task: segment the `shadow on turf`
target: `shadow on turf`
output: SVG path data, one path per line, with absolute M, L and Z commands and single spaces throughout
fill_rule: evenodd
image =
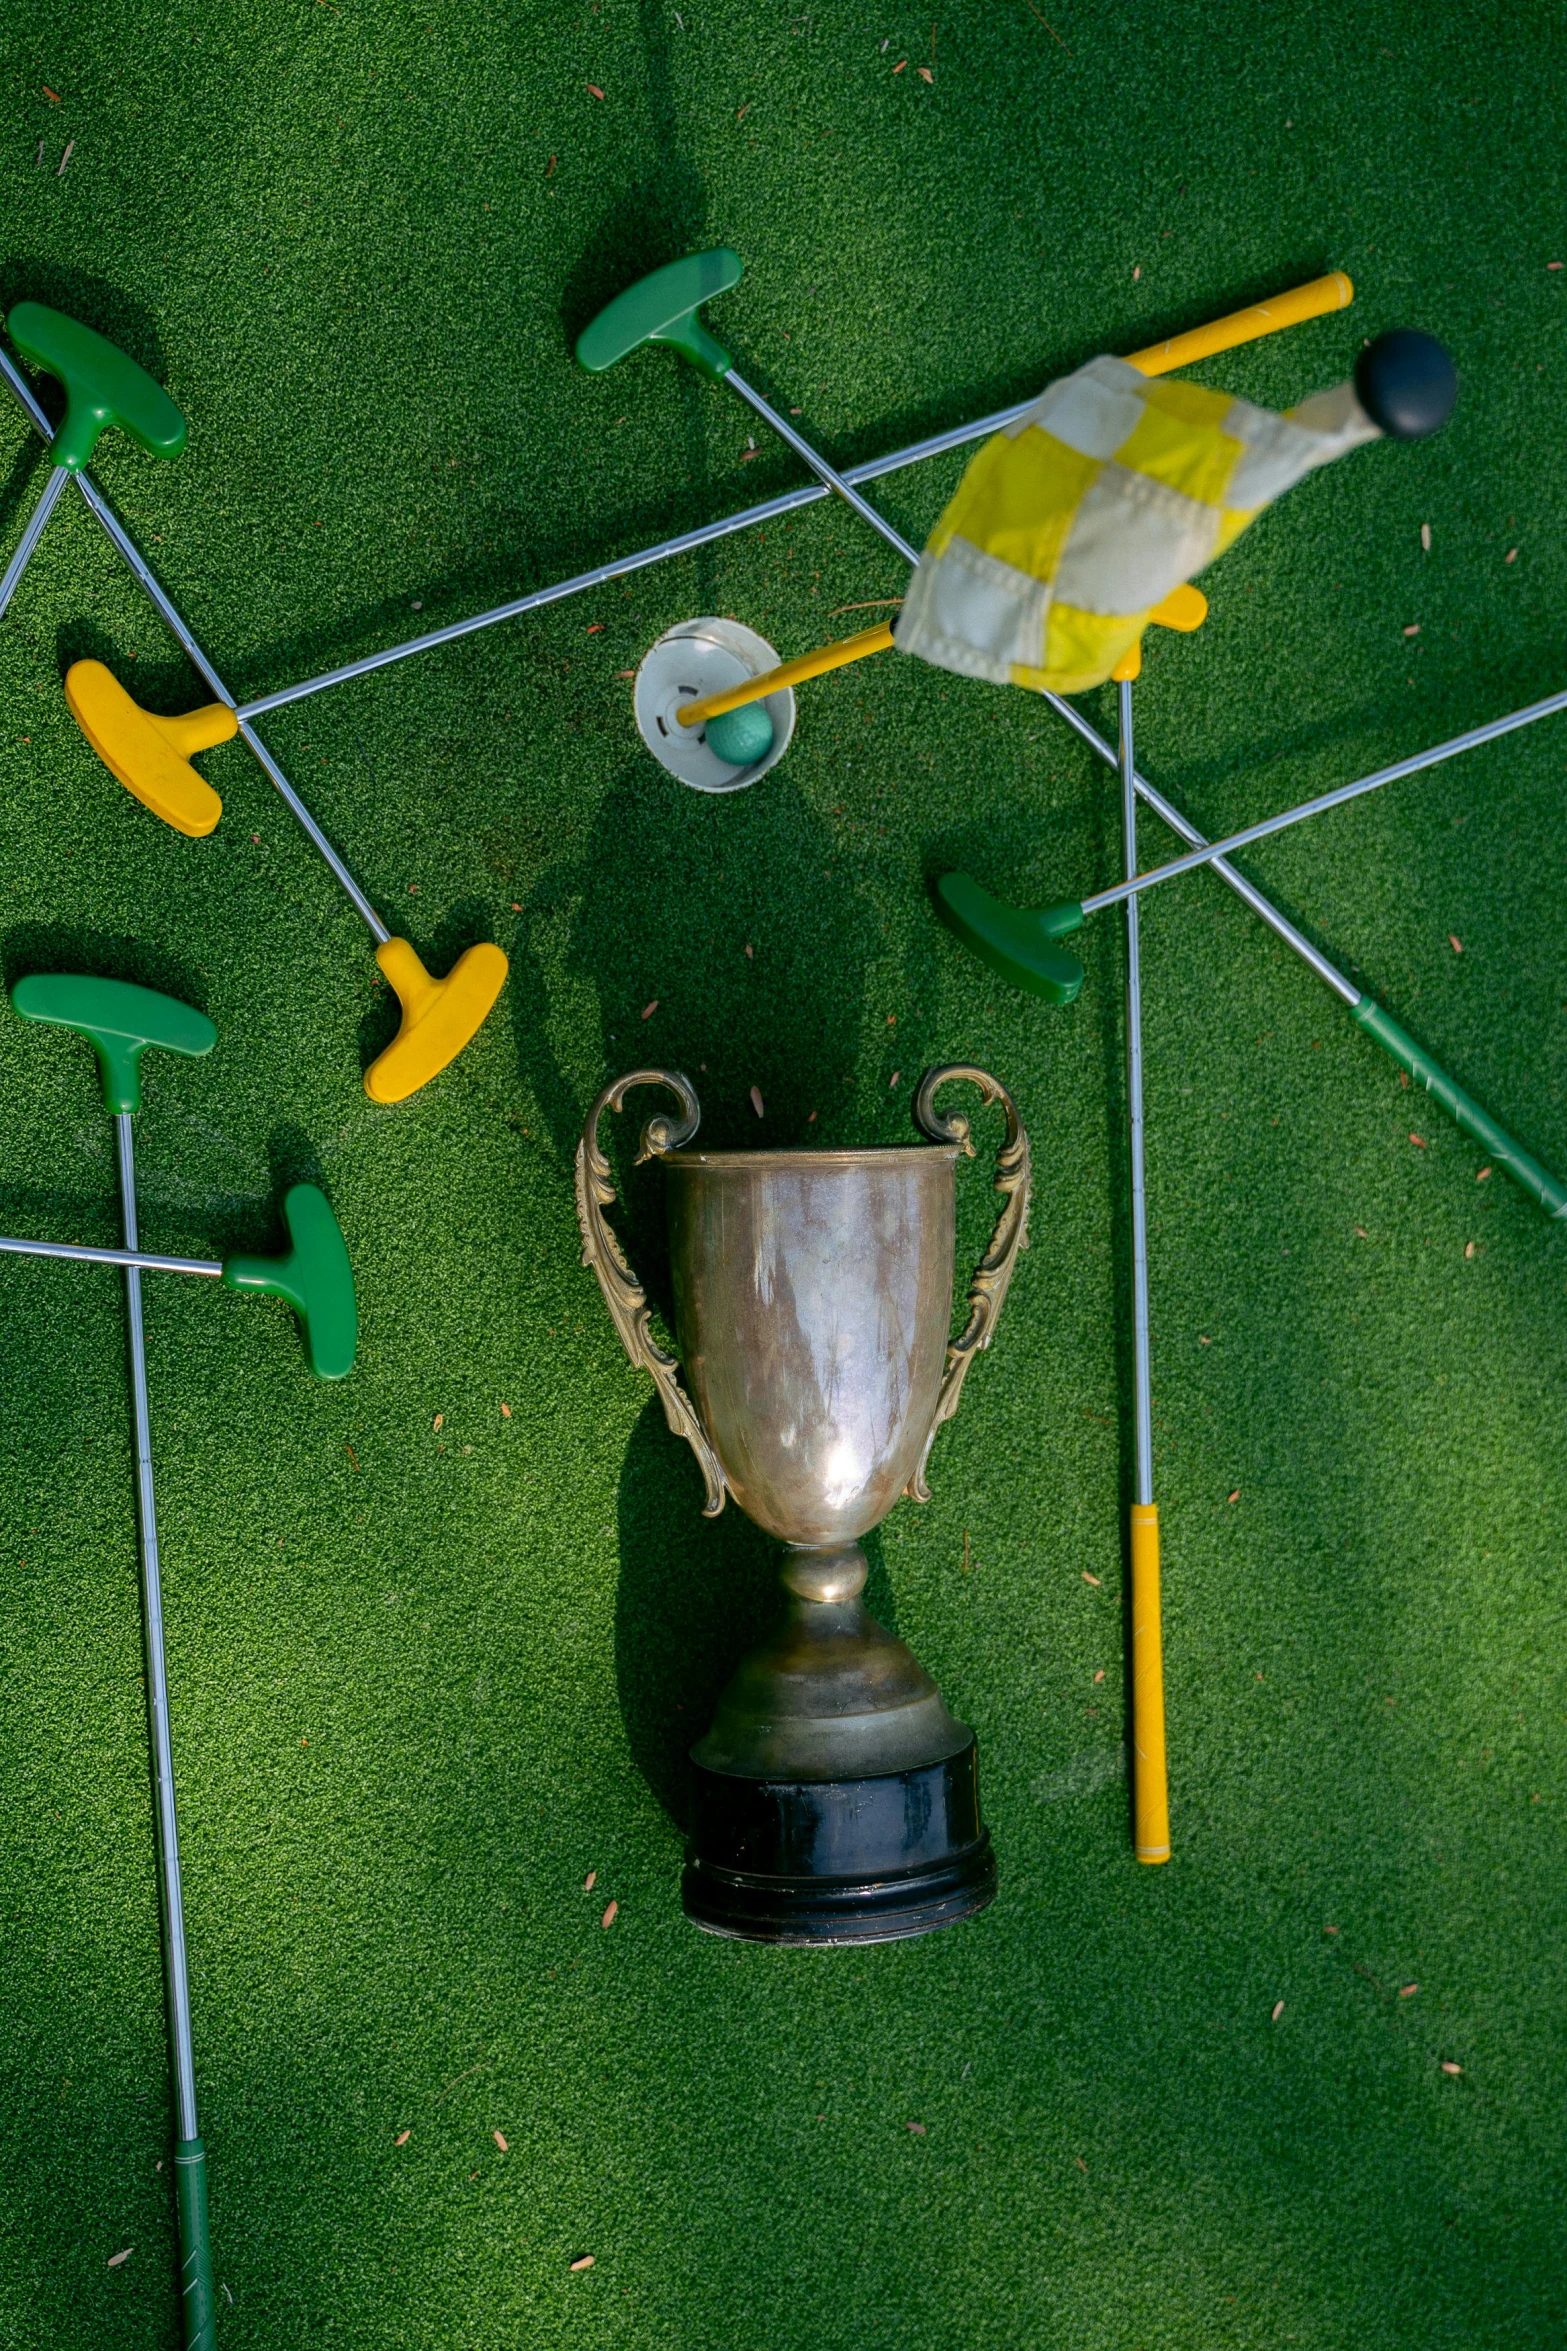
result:
M 23 923 L 0 934 L 0 964 L 8 992 L 27 973 L 78 973 L 126 980 L 161 992 L 206 1011 L 206 984 L 183 958 L 147 941 L 63 923 Z
M 88 617 L 77 617 L 58 626 L 55 642 L 57 668 L 62 679 L 75 662 L 92 658 L 106 665 L 139 706 L 163 716 L 181 715 L 212 700 L 211 693 L 179 648 L 170 643 L 167 653 L 153 660 L 125 650 L 121 642 Z
M 907 1140 L 908 1087 L 869 1114 L 856 1094 L 870 966 L 880 933 L 815 811 L 783 774 L 753 793 L 714 797 L 686 791 L 640 752 L 608 788 L 583 854 L 544 873 L 520 917 L 508 997 L 523 1091 L 537 1102 L 563 1172 L 572 1164 L 587 1107 L 607 1080 L 635 1067 L 674 1067 L 690 1075 L 703 1107 L 700 1141 L 713 1147 L 807 1147 Z M 705 1521 L 696 1463 L 651 1397 L 632 1437 L 620 1479 L 616 1657 L 621 1709 L 634 1759 L 667 1811 L 684 1825 L 686 1749 L 708 1726 L 716 1697 L 741 1657 L 778 1616 L 775 1547 L 733 1506 Z M 671 1306 L 661 1173 L 633 1164 L 642 1124 L 669 1101 L 652 1087 L 600 1122 L 618 1201 L 612 1218 L 669 1338 Z M 593 1007 L 578 1023 L 570 1067 L 556 1053 L 560 1005 L 587 994 Z M 874 1537 L 869 1598 L 874 1613 L 892 1626 L 891 1594 Z

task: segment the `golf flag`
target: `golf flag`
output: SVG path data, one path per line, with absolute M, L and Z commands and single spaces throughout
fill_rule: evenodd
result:
M 972 461 L 922 555 L 896 627 L 896 647 L 954 672 L 1043 691 L 1077 692 L 1104 681 L 1132 648 L 1162 601 L 1226 548 L 1265 506 L 1313 469 L 1380 435 L 1349 383 L 1315 396 L 1282 416 L 1186 381 L 1147 378 L 1129 363 L 1104 355 L 1049 386 L 1025 418 L 992 438 Z

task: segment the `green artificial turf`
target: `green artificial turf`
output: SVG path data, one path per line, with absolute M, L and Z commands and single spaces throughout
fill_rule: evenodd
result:
M 480 936 L 513 959 L 501 1006 L 453 1070 L 396 1111 L 365 1099 L 360 1069 L 391 1029 L 365 931 L 239 742 L 203 756 L 226 813 L 207 842 L 173 835 L 108 778 L 66 712 L 62 668 L 95 653 L 163 712 L 207 698 L 74 496 L 0 628 L 3 967 L 111 970 L 189 997 L 221 1032 L 208 1061 L 152 1064 L 138 1132 L 146 1242 L 181 1253 L 276 1247 L 281 1185 L 322 1181 L 348 1234 L 363 1305 L 360 1367 L 341 1387 L 312 1384 L 282 1306 L 149 1280 L 148 1333 L 195 2016 L 223 2343 L 262 2347 L 992 2351 L 1521 2351 L 1563 2339 L 1565 1235 L 1497 1174 L 1209 874 L 1144 901 L 1153 1332 L 1175 1859 L 1133 1862 L 1123 1765 L 1128 1356 L 1120 922 L 1085 930 L 1086 987 L 1064 1012 L 1011 994 L 936 925 L 925 881 L 953 865 L 1025 903 L 1079 894 L 1120 869 L 1115 785 L 1038 702 L 889 660 L 805 688 L 788 759 L 750 794 L 682 792 L 636 742 L 627 672 L 674 621 L 734 611 L 788 653 L 862 624 L 901 567 L 850 514 L 821 506 L 276 716 L 262 731 L 377 903 L 437 969 Z M 1559 10 L 973 0 L 961 8 L 256 0 L 18 7 L 4 23 L 1 294 L 70 309 L 154 368 L 191 420 L 177 466 L 106 440 L 97 471 L 235 691 L 259 693 L 741 506 L 801 478 L 739 404 L 656 352 L 593 380 L 570 362 L 576 331 L 629 277 L 693 247 L 734 244 L 748 273 L 713 318 L 745 373 L 846 462 L 1014 400 L 1098 350 L 1124 350 L 1334 266 L 1355 277 L 1355 308 L 1209 366 L 1204 379 L 1279 405 L 1344 376 L 1366 335 L 1409 321 L 1450 340 L 1464 393 L 1439 440 L 1366 449 L 1293 493 L 1210 574 L 1208 628 L 1152 644 L 1138 700 L 1142 764 L 1215 834 L 1567 684 L 1563 35 Z M 651 1058 L 696 1076 L 711 1142 L 900 1141 L 919 1070 L 958 1057 L 996 1070 L 1030 1126 L 1037 1179 L 1031 1250 L 930 1477 L 873 1542 L 872 1597 L 978 1729 L 1002 1892 L 976 1922 L 879 1950 L 787 1953 L 706 1939 L 680 1916 L 680 1755 L 772 1604 L 767 1545 L 735 1512 L 704 1524 L 699 1483 L 580 1267 L 569 1168 L 584 1109 L 610 1076 Z M 121 1311 L 112 1275 L 6 1262 L 0 1593 L 0 2339 L 20 2351 L 176 2341 L 167 2101 Z M 1253 875 L 1548 1165 L 1567 1171 L 1561 719 L 1259 847 Z M 113 1158 L 84 1047 L 0 1018 L 0 1215 L 10 1232 L 112 1240 Z M 0 396 L 0 520 L 8 546 L 43 478 L 37 445 Z M 657 1170 L 632 1171 L 616 1127 L 631 1247 L 662 1296 Z M 958 475 L 953 458 L 883 484 L 884 511 L 920 537 Z M 982 1162 L 962 1176 L 960 1252 L 979 1254 L 993 1202 Z

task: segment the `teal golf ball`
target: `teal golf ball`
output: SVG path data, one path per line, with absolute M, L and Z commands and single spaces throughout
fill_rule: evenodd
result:
M 710 719 L 705 726 L 705 742 L 720 759 L 737 768 L 749 766 L 764 758 L 774 746 L 774 729 L 765 701 L 756 701 Z

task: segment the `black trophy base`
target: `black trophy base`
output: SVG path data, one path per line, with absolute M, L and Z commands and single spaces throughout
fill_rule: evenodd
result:
M 923 1934 L 978 1912 L 996 1895 L 995 1856 L 979 1814 L 976 1747 L 972 1737 L 958 1753 L 935 1764 L 875 1777 L 824 1781 L 777 1781 L 740 1777 L 692 1763 L 692 1837 L 681 1889 L 684 1911 L 704 1931 L 736 1939 L 796 1946 L 877 1942 Z

